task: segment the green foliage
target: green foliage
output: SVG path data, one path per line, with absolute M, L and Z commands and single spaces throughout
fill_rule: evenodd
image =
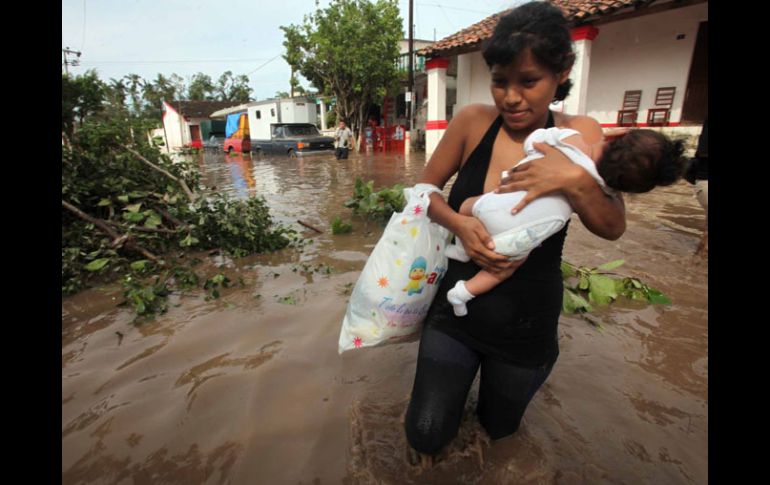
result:
M 284 45 L 286 52 L 283 57 L 294 71 L 298 72 L 318 88 L 320 94 L 333 94 L 337 99 L 337 109 L 340 116 L 349 121 L 354 129 L 361 127 L 367 114 L 363 111 L 370 105 L 379 101 L 386 93 L 396 89 L 399 77 L 396 63 L 398 56 L 398 42 L 402 37 L 402 20 L 399 16 L 398 3 L 394 0 L 332 0 L 326 9 L 318 9 L 312 14 L 306 15 L 301 25 L 282 26 L 285 38 Z
M 329 127 L 333 127 L 337 125 L 337 114 L 335 110 L 330 110 L 325 113 L 326 120 L 326 126 Z
M 218 99 L 222 101 L 230 101 L 236 104 L 249 102 L 252 89 L 249 85 L 249 78 L 245 75 L 240 75 L 234 76 L 231 71 L 225 71 L 218 80 L 215 90 Z
M 564 289 L 562 310 L 566 313 L 583 313 L 593 311 L 592 304 L 599 306 L 608 305 L 621 296 L 635 300 L 644 301 L 654 304 L 670 304 L 671 300 L 666 295 L 635 278 L 627 277 L 607 272 L 624 264 L 625 260 L 616 260 L 594 268 L 582 266 L 578 267 L 564 260 L 561 263 L 562 275 L 564 279 Z
M 220 248 L 234 257 L 279 249 L 299 240 L 294 230 L 274 225 L 265 199 L 229 200 L 224 195 L 188 196 L 183 184 L 194 194 L 199 191 L 199 174 L 196 166 L 184 160 L 174 161 L 150 144 L 145 136 L 134 137 L 134 133 L 146 133 L 147 123 L 117 110 L 90 113 L 62 146 L 62 294 L 71 294 L 91 285 L 131 276 L 126 283 L 127 297 L 140 315 L 162 310 L 162 301 L 169 287 L 188 289 L 198 286 L 198 278 L 191 269 L 169 264 L 166 260 L 183 251 Z M 70 109 L 69 118 L 75 120 L 79 99 L 67 99 L 74 91 L 63 92 L 63 109 Z M 140 283 L 141 278 L 160 271 L 165 275 L 150 286 Z M 64 76 L 63 85 L 72 81 Z
M 219 273 L 211 278 L 207 279 L 204 285 L 204 289 L 209 291 L 210 295 L 205 298 L 208 299 L 217 299 L 220 297 L 219 288 L 226 288 L 230 286 L 230 279 L 226 277 L 223 273 Z
M 83 76 L 72 77 L 68 75 L 62 74 L 62 132 L 71 138 L 77 122 L 81 127 L 86 118 L 103 110 L 103 103 L 107 90 L 107 86 L 99 80 L 95 71 L 89 70 Z
M 343 222 L 340 216 L 336 216 L 332 223 L 332 234 L 336 235 L 339 234 L 344 234 L 352 232 L 353 226 L 349 223 Z
M 223 194 L 215 194 L 209 199 L 202 199 L 196 206 L 194 223 L 186 241 L 189 245 L 203 249 L 221 248 L 235 257 L 241 257 L 249 254 L 276 250 L 286 247 L 290 241 L 290 237 L 297 233 L 293 230 L 282 226 L 274 228 L 266 201 L 262 198 L 251 198 L 244 200 L 231 200 Z
M 157 276 L 152 284 L 144 284 L 138 279 L 130 275 L 126 275 L 123 280 L 125 302 L 132 305 L 136 313 L 137 317 L 144 317 L 159 313 L 166 313 L 168 306 L 168 297 L 170 290 L 167 285 L 167 280 Z
M 209 76 L 200 72 L 192 76 L 190 84 L 187 90 L 187 100 L 204 101 L 212 101 L 216 99 L 215 92 L 216 88 L 210 76 Z
M 356 178 L 353 196 L 344 203 L 345 207 L 352 208 L 355 214 L 382 221 L 387 221 L 393 213 L 401 211 L 405 205 L 405 199 L 403 193 L 404 186 L 401 184 L 396 184 L 389 188 L 385 188 L 377 192 L 374 191 L 374 180 L 364 183 L 360 178 Z

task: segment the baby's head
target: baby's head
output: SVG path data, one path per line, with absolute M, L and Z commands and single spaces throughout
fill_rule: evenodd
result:
M 647 192 L 658 186 L 671 185 L 680 178 L 686 163 L 684 152 L 684 143 L 680 140 L 672 140 L 657 131 L 646 129 L 636 129 L 607 141 L 597 162 L 597 170 L 608 186 L 621 192 L 642 193 Z

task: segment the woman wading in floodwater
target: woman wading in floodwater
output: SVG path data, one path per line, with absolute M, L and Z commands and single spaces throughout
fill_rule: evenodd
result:
M 459 214 L 459 207 L 466 198 L 497 189 L 501 192 L 528 190 L 525 202 L 556 191 L 565 195 L 587 229 L 604 239 L 617 240 L 625 230 L 625 213 L 621 196 L 606 196 L 592 176 L 556 149 L 539 143 L 534 146 L 546 156 L 532 161 L 502 180 L 499 175 L 525 157 L 523 142 L 535 129 L 553 127 L 575 129 L 589 145 L 602 140 L 602 130 L 594 118 L 550 112 L 550 102 L 567 98 L 572 83 L 568 78 L 575 58 L 567 21 L 557 7 L 545 2 L 532 2 L 518 7 L 502 17 L 482 53 L 491 73 L 493 105 L 474 104 L 465 107 L 453 117 L 419 181 L 442 187 L 455 173 L 459 173 L 446 203 L 440 194 L 433 194 L 429 210 L 429 218 L 450 230 L 461 242 L 472 261 L 465 263 L 452 260 L 424 323 L 411 399 L 404 419 L 408 444 L 424 455 L 435 455 L 456 436 L 470 387 L 479 369 L 481 373 L 477 410 L 478 420 L 493 440 L 512 435 L 518 428 L 527 405 L 548 376 L 558 356 L 557 325 L 562 303 L 563 284 L 560 269 L 561 253 L 569 224 L 531 252 L 526 260 L 513 262 L 494 252 L 490 235 L 476 218 Z M 509 277 L 490 291 L 475 298 L 468 316 L 456 317 L 445 295 L 459 280 L 471 278 L 482 268 Z

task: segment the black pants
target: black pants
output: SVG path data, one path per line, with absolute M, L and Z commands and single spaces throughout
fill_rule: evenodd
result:
M 480 354 L 453 338 L 440 331 L 425 326 L 422 333 L 412 394 L 405 420 L 406 436 L 411 446 L 421 453 L 436 454 L 457 435 L 467 396 L 478 369 L 482 367 L 477 410 L 479 421 L 492 439 L 499 439 L 517 431 L 524 412 L 532 398 L 551 372 L 555 359 L 538 368 L 521 367 Z
M 335 155 L 337 160 L 342 159 L 347 159 L 348 157 L 349 149 L 345 147 L 338 147 L 335 152 Z

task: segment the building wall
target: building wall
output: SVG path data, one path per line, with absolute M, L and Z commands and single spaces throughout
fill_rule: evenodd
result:
M 190 133 L 187 124 L 184 119 L 173 107 L 166 103 L 163 118 L 163 120 L 167 142 L 167 147 L 169 151 L 175 151 L 179 149 L 190 142 Z
M 708 4 L 704 3 L 661 13 L 598 26 L 599 34 L 593 42 L 591 66 L 589 76 L 586 114 L 595 118 L 603 125 L 615 125 L 625 90 L 642 89 L 642 94 L 638 122 L 646 123 L 647 109 L 653 107 L 656 91 L 658 87 L 676 86 L 670 121 L 676 124 L 680 119 L 699 23 L 708 19 Z M 684 39 L 676 39 L 683 34 Z
M 491 76 L 489 69 L 484 60 L 480 51 L 476 51 L 468 54 L 463 54 L 458 57 L 457 96 L 457 102 L 453 110 L 455 114 L 465 105 L 476 103 L 493 104 L 493 100 L 490 92 Z

